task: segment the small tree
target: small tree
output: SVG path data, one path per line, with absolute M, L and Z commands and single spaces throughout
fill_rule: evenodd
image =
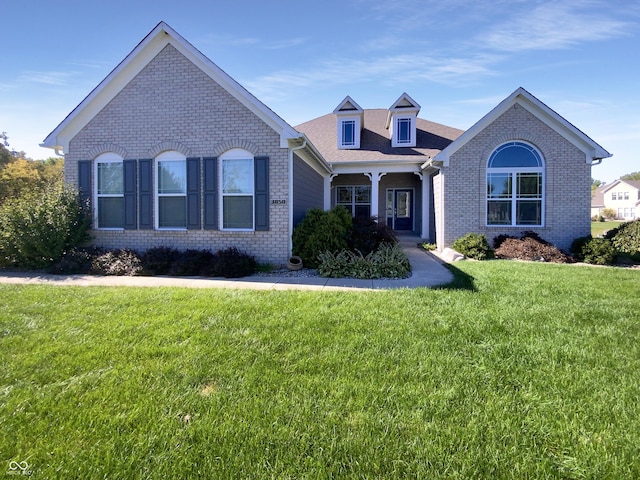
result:
M 606 208 L 602 210 L 601 214 L 605 219 L 609 220 L 613 220 L 617 218 L 617 213 L 615 209 L 611 208 Z
M 68 187 L 53 186 L 8 200 L 0 209 L 0 265 L 12 265 L 28 268 L 45 268 L 62 258 L 64 252 L 82 244 L 89 240 L 88 232 L 91 221 L 88 206 L 80 202 L 78 192 Z

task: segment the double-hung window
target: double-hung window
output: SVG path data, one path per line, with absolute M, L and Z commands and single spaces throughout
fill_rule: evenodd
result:
M 186 159 L 183 155 L 176 152 L 165 152 L 156 158 L 156 191 L 157 195 L 156 210 L 157 228 L 162 229 L 185 229 L 187 220 L 187 192 Z
M 222 208 L 222 230 L 254 230 L 254 200 L 255 190 L 254 159 L 250 152 L 240 149 L 232 149 L 221 156 Z
M 123 159 L 118 155 L 111 153 L 107 153 L 99 156 L 96 160 L 95 177 L 96 191 L 96 220 L 97 228 L 104 229 L 119 229 L 124 228 L 124 190 L 123 167 Z
M 496 226 L 542 226 L 544 215 L 544 166 L 542 158 L 536 148 L 523 142 L 510 142 L 500 146 L 491 154 L 487 166 L 487 225 Z

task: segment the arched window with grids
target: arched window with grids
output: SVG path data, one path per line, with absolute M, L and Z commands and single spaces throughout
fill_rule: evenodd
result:
M 544 191 L 545 187 L 544 174 L 545 169 L 542 155 L 533 145 L 520 141 L 512 141 L 501 145 L 493 151 L 488 160 L 487 167 L 487 226 L 544 226 Z

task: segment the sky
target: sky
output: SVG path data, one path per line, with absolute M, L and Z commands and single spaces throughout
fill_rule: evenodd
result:
M 592 177 L 607 183 L 640 168 L 640 0 L 404 0 L 400 2 L 385 0 L 234 0 L 128 1 L 63 0 L 4 0 L 1 5 L 0 132 L 6 131 L 11 150 L 23 151 L 33 160 L 55 156 L 53 150 L 38 147 L 44 139 L 160 21 L 164 21 L 292 126 L 329 113 L 349 94 L 362 108 L 389 108 L 404 91 L 422 106 L 419 117 L 466 130 L 520 86 L 527 90 L 614 155 L 592 169 Z

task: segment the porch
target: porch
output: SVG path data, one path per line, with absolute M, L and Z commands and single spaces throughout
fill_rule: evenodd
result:
M 325 208 L 332 208 L 339 205 L 348 209 L 355 218 L 366 217 L 375 217 L 384 222 L 400 236 L 409 236 L 431 242 L 435 241 L 435 219 L 433 206 L 432 177 L 419 171 L 398 171 L 378 169 L 364 172 L 339 172 L 333 174 L 325 180 Z

